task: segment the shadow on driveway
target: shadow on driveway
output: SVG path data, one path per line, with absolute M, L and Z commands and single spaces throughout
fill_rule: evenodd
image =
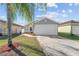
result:
M 45 56 L 44 52 L 37 48 L 35 48 L 31 46 L 24 44 L 20 44 L 26 48 L 29 48 L 36 51 L 44 54 L 43 56 Z
M 20 56 L 27 56 L 25 54 L 18 49 L 13 46 L 11 47 L 10 47 L 14 52 Z

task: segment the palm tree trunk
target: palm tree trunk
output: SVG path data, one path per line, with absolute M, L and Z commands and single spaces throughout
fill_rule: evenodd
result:
M 11 13 L 10 4 L 8 2 L 7 7 L 7 14 L 8 26 L 8 46 L 11 47 L 12 45 L 12 24 Z

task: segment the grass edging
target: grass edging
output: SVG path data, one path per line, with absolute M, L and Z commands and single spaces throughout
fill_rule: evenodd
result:
M 77 41 L 79 41 L 79 36 L 73 35 L 72 35 L 68 33 L 59 32 L 58 35 L 65 38 Z

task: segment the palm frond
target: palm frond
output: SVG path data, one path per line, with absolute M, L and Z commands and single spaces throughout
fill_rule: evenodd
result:
M 16 15 L 17 11 L 19 13 L 19 17 L 20 16 L 24 19 L 30 22 L 32 22 L 32 21 L 34 14 L 34 4 L 32 3 L 15 3 L 17 4 L 13 3 L 12 5 L 12 3 L 7 6 L 9 7 L 11 11 L 11 15 L 9 16 L 13 19 L 17 19 L 16 18 L 17 13 Z
M 29 7 L 31 12 L 32 18 L 32 20 L 34 20 L 35 10 L 35 4 L 33 3 L 29 3 L 27 4 L 31 7 Z
M 32 11 L 29 4 L 23 3 L 24 4 L 19 3 L 21 4 L 14 4 L 16 5 L 16 9 L 19 13 L 20 16 L 26 19 L 30 22 L 32 21 Z

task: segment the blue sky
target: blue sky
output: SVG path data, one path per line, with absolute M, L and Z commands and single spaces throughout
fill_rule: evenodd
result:
M 71 3 L 52 3 L 54 4 L 50 3 L 46 5 L 48 6 L 47 10 L 47 14 L 43 14 L 43 16 L 40 11 L 40 9 L 38 13 L 37 12 L 35 13 L 37 18 L 44 16 L 49 17 L 53 20 L 57 21 L 58 22 L 62 22 L 70 20 L 74 20 L 79 21 L 79 4 Z M 39 16 L 39 14 L 40 14 L 40 15 Z
M 40 8 L 35 8 L 35 19 L 33 20 L 37 20 L 41 17 L 48 17 L 52 19 L 53 20 L 54 20 L 58 22 L 62 22 L 70 20 L 74 20 L 79 21 L 79 4 L 71 3 L 48 3 L 47 6 L 47 12 L 45 13 L 41 12 L 44 11 Z M 6 20 L 6 5 L 0 5 L 0 18 L 4 20 Z M 19 16 L 18 15 L 16 21 L 14 21 L 15 23 L 23 25 L 27 24 L 28 22 L 24 20 Z

